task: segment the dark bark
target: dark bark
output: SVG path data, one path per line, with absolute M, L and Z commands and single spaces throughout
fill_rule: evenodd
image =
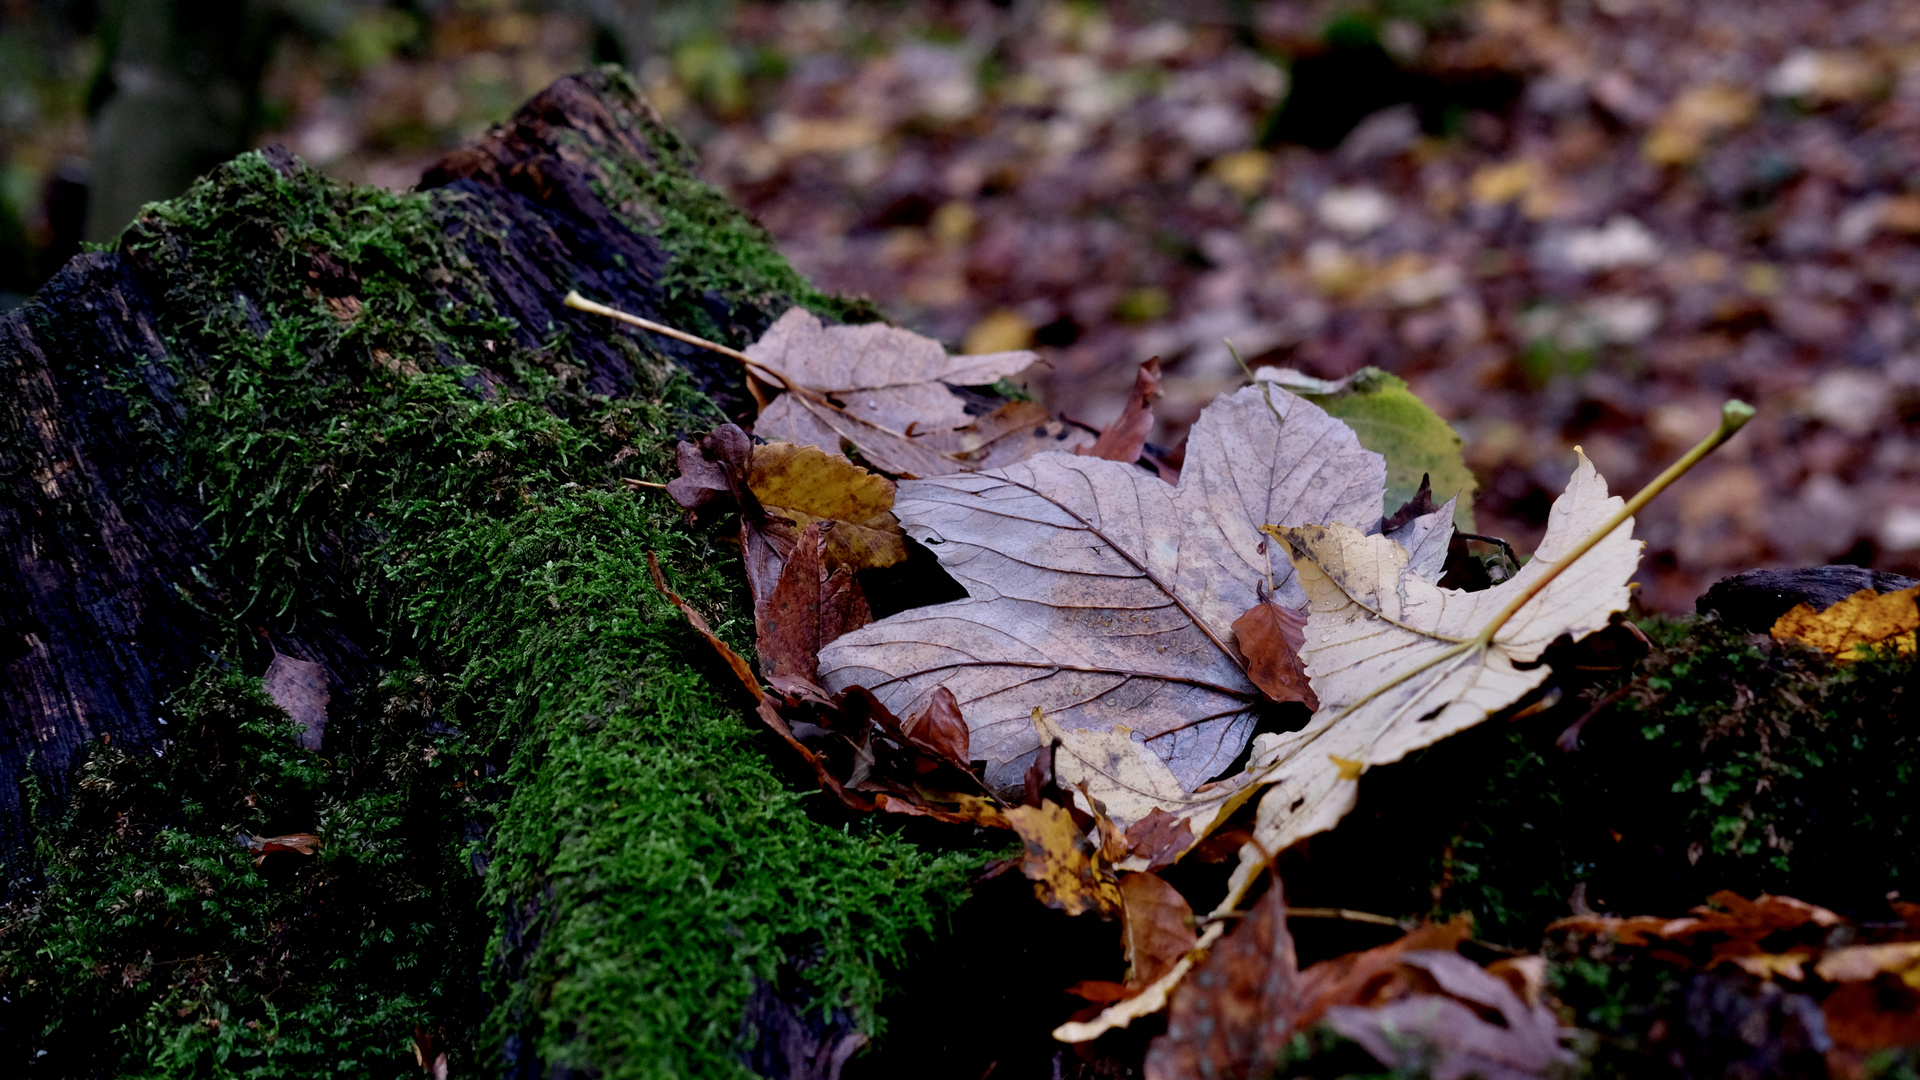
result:
M 173 270 L 144 264 L 121 251 L 77 256 L 27 305 L 0 320 L 0 663 L 0 852 L 16 852 L 26 835 L 26 784 L 33 775 L 58 799 L 66 794 L 66 776 L 89 739 L 148 748 L 164 735 L 166 696 L 186 683 L 218 647 L 235 584 L 222 578 L 191 478 L 178 477 L 156 449 L 180 433 L 184 415 L 154 308 L 199 253 L 185 251 Z M 642 101 L 607 91 L 604 75 L 563 79 L 531 101 L 511 124 L 429 169 L 422 187 L 448 189 L 440 204 L 446 232 L 491 288 L 490 304 L 517 323 L 518 345 L 534 349 L 564 333 L 590 392 L 618 396 L 636 388 L 635 350 L 629 337 L 559 303 L 571 287 L 643 314 L 658 314 L 671 255 L 606 197 L 623 172 L 677 150 L 677 143 Z M 351 621 L 307 618 L 298 631 L 263 624 L 276 650 L 327 666 L 338 710 L 377 676 L 368 629 Z M 724 404 L 741 402 L 737 370 L 690 346 L 658 339 L 646 347 L 674 358 L 709 395 Z M 754 336 L 770 322 L 770 311 L 752 300 L 709 290 L 698 305 L 725 334 Z M 322 293 L 351 293 L 354 270 L 316 257 L 308 276 Z M 283 172 L 305 167 L 275 147 L 266 156 Z M 135 396 L 158 407 L 131 407 L 125 379 L 144 384 Z M 481 360 L 481 381 L 505 381 Z

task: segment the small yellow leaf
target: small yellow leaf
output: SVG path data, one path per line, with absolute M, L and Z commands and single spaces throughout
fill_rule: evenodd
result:
M 1058 804 L 1046 802 L 1039 806 L 1015 806 L 1004 811 L 1005 818 L 1024 843 L 1025 853 L 1020 867 L 1024 875 L 1035 882 L 1035 895 L 1044 903 L 1074 916 L 1090 911 L 1112 916 L 1121 910 L 1122 900 L 1116 879 L 1101 866 L 1092 843 L 1080 831 L 1069 812 Z
M 1822 651 L 1837 659 L 1854 659 L 1860 650 L 1880 646 L 1890 647 L 1904 656 L 1915 651 L 1916 629 L 1920 629 L 1920 607 L 1916 607 L 1916 597 L 1920 597 L 1920 585 L 1884 594 L 1867 588 L 1817 613 L 1809 604 L 1801 603 L 1780 617 L 1770 630 L 1776 641 L 1796 641 Z
M 1365 768 L 1365 763 L 1357 760 L 1349 760 L 1329 753 L 1328 757 L 1337 768 L 1341 780 L 1354 781 L 1360 778 Z
M 1271 171 L 1272 161 L 1270 153 L 1256 149 L 1248 149 L 1224 155 L 1213 162 L 1209 171 L 1213 177 L 1242 198 L 1252 198 L 1264 190 Z
M 1031 345 L 1035 331 L 1031 323 L 1017 312 L 1001 309 L 988 314 L 969 330 L 962 345 L 962 353 L 967 355 L 1006 352 L 1026 349 Z
M 891 511 L 895 495 L 894 482 L 851 463 L 843 456 L 792 443 L 775 443 L 754 447 L 749 468 L 749 486 L 765 510 L 792 523 L 797 532 L 816 520 L 832 523 L 823 554 L 829 568 L 856 568 L 892 566 L 906 558 L 905 539 Z

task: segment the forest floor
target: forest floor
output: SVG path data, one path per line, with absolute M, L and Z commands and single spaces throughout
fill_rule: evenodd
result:
M 657 108 L 701 150 L 706 175 L 762 220 L 795 265 L 828 291 L 867 294 L 900 323 L 968 349 L 1036 346 L 1047 361 L 1026 380 L 1052 411 L 1099 428 L 1118 414 L 1137 362 L 1159 354 L 1169 371 L 1155 442 L 1174 450 L 1204 403 L 1242 378 L 1222 339 L 1250 360 L 1337 378 L 1371 363 L 1404 377 L 1466 437 L 1481 529 L 1532 547 L 1579 444 L 1618 488 L 1634 488 L 1711 427 L 1724 397 L 1743 396 L 1762 409 L 1746 438 L 1644 517 L 1643 604 L 1684 611 L 1713 579 L 1754 565 L 1848 562 L 1913 573 L 1920 565 L 1920 177 L 1920 12 L 1892 0 L 1481 2 L 1358 0 L 1192 5 L 923 2 L 665 5 L 653 33 L 658 54 L 638 67 Z M 267 134 L 334 175 L 394 188 L 559 74 L 620 51 L 578 15 L 501 6 L 424 15 L 342 2 L 283 41 L 267 79 Z M 24 188 L 85 147 L 73 92 L 31 131 L 11 131 L 9 185 Z

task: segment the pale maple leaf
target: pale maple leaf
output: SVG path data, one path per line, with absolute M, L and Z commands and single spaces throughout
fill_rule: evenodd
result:
M 1191 432 L 1184 470 L 1176 487 L 1130 464 L 1053 452 L 995 471 L 902 482 L 894 511 L 909 535 L 929 545 L 969 599 L 902 612 L 845 636 L 821 651 L 824 686 L 867 685 L 893 710 L 910 712 L 943 684 L 955 694 L 971 730 L 973 754 L 988 761 L 988 782 L 1001 788 L 1017 785 L 1040 740 L 1032 721 L 1035 707 L 1062 730 L 1107 733 L 1126 725 L 1186 792 L 1225 769 L 1244 748 L 1264 700 L 1232 641 L 1232 624 L 1268 594 L 1295 608 L 1305 603 L 1292 566 L 1258 530 L 1263 523 L 1375 526 L 1381 519 L 1385 466 L 1346 425 L 1285 390 L 1250 387 L 1210 404 Z M 1436 510 L 1405 535 L 1425 553 L 1444 556 L 1446 519 Z

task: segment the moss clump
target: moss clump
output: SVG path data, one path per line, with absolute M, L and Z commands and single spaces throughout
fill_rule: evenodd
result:
M 179 428 L 146 411 L 177 483 L 205 502 L 232 633 L 182 699 L 182 724 L 217 699 L 251 717 L 236 731 L 278 771 L 189 798 L 168 763 L 192 761 L 178 741 L 157 764 L 102 748 L 88 775 L 161 769 L 126 791 L 166 826 L 132 832 L 99 857 L 106 811 L 81 801 L 48 834 L 48 885 L 9 910 L 0 929 L 0 980 L 17 1001 L 5 1022 L 16 1046 L 158 1075 L 283 1075 L 304 1070 L 397 1076 L 417 1070 L 407 1046 L 415 1030 L 445 1029 L 457 1070 L 576 1068 L 607 1076 L 739 1075 L 740 1012 L 754 983 L 798 956 L 806 991 L 871 1023 L 884 971 L 939 922 L 964 884 L 965 856 L 933 856 L 874 826 L 825 827 L 772 770 L 747 712 L 717 689 L 705 651 L 649 582 L 644 555 L 658 552 L 676 586 L 738 642 L 749 624 L 735 556 L 685 532 L 672 505 L 623 491 L 620 475 L 662 476 L 675 433 L 710 422 L 711 408 L 655 358 L 649 387 L 626 401 L 584 395 L 565 334 L 530 344 L 447 233 L 463 196 L 353 190 L 248 154 L 134 225 L 121 247 L 152 283 L 186 410 Z M 357 640 L 386 669 L 409 672 L 332 717 L 324 756 L 299 753 L 259 697 L 260 629 Z M 666 320 L 697 326 L 708 308 L 782 302 L 766 290 L 803 285 L 790 271 L 741 282 L 731 265 L 778 266 L 762 235 L 679 182 L 662 189 L 634 178 L 646 207 L 702 241 L 658 309 Z M 275 855 L 256 874 L 233 834 L 254 826 L 322 835 L 322 856 Z M 168 975 L 121 978 L 168 940 L 199 958 Z M 311 287 L 314 265 L 351 267 L 353 304 Z M 170 900 L 112 908 L 149 878 Z M 352 933 L 327 931 L 349 909 Z
M 167 752 L 158 757 L 101 746 L 80 769 L 76 796 L 40 838 L 41 886 L 4 913 L 0 950 L 7 986 L 9 1056 L 58 1075 L 159 1076 L 393 1074 L 413 1027 L 476 1014 L 474 977 L 485 938 L 473 919 L 481 888 L 464 859 L 462 777 L 476 757 L 467 742 L 417 709 L 394 708 L 367 720 L 355 766 L 300 748 L 292 723 L 263 695 L 258 679 L 210 668 L 172 703 Z M 327 837 L 316 855 L 274 854 L 257 867 L 242 840 L 310 829 Z M 428 679 L 389 679 L 390 702 L 418 696 Z

